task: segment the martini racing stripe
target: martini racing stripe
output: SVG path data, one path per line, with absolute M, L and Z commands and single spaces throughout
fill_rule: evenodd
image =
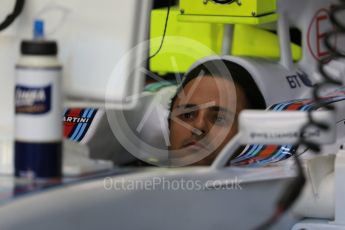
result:
M 87 132 L 97 111 L 98 110 L 92 109 L 91 109 L 87 115 L 88 120 L 89 122 L 83 124 L 82 128 L 81 129 L 81 130 L 77 136 L 75 141 L 81 141 Z
M 248 146 L 236 157 L 230 162 L 231 165 L 240 166 L 248 166 L 252 167 L 263 166 L 272 163 L 281 161 L 286 159 L 290 157 L 296 153 L 297 148 L 298 147 L 290 144 L 288 145 L 253 145 Z M 294 100 L 275 104 L 269 107 L 268 110 L 279 111 L 309 111 L 315 109 L 315 106 L 313 101 L 309 99 L 303 99 L 301 100 Z M 338 91 L 328 96 L 323 98 L 325 104 L 330 104 L 344 100 L 345 100 L 345 91 Z
M 266 153 L 266 147 L 263 145 L 252 145 L 252 147 L 249 151 L 245 151 L 232 161 L 232 163 L 238 163 L 241 161 L 249 159 L 254 160 L 255 158 L 255 156 L 260 155 L 260 151 Z M 267 110 L 280 111 L 281 111 L 285 109 L 291 107 L 289 106 L 296 104 L 294 103 L 299 103 L 298 107 L 300 107 L 301 104 L 300 104 L 302 100 L 293 100 L 288 102 L 278 103 L 273 105 Z M 269 145 L 270 153 L 271 154 L 278 151 L 281 147 L 282 146 L 273 145 Z
M 77 108 L 72 108 L 74 109 L 69 109 L 65 110 L 64 119 L 64 137 L 69 140 L 74 141 L 80 142 L 84 138 L 90 127 L 94 118 L 97 113 L 98 109 L 87 108 L 83 109 Z
M 79 133 L 83 131 L 84 130 L 81 130 L 83 125 L 82 123 L 78 123 L 77 127 L 75 131 L 71 137 L 70 139 L 74 141 L 76 141 L 76 137 L 80 134 Z M 85 109 L 85 111 L 83 113 L 82 118 L 86 118 L 86 117 L 88 114 L 90 110 L 91 109 Z
M 64 114 L 64 137 L 66 138 L 70 138 L 73 134 L 74 133 L 76 128 L 77 128 L 77 125 L 74 125 L 74 123 L 68 121 L 68 118 L 71 117 L 81 117 L 81 116 L 84 111 L 85 110 L 79 109 L 66 109 L 65 113 Z

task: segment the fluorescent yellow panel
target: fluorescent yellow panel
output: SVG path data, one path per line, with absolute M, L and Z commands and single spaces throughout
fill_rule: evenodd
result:
M 222 41 L 224 32 L 224 24 L 201 22 L 197 20 L 190 22 L 183 22 L 176 20 L 180 17 L 178 8 L 172 8 L 171 11 L 165 39 L 162 48 L 158 54 L 149 61 L 151 71 L 163 74 L 168 72 L 172 73 L 177 72 L 186 72 L 194 62 L 204 57 L 217 54 L 221 54 Z M 238 56 L 244 56 L 259 57 L 275 59 L 279 59 L 280 55 L 279 44 L 277 35 L 256 27 L 248 25 L 235 24 L 232 51 L 231 55 Z M 151 16 L 150 47 L 150 55 L 154 54 L 158 49 L 161 43 L 167 10 L 165 9 L 152 10 Z M 292 43 L 293 60 L 298 61 L 302 56 L 302 48 Z
M 161 51 L 155 57 L 150 60 L 150 67 L 151 71 L 160 72 L 184 72 L 188 70 L 192 64 L 200 58 L 220 53 L 223 35 L 223 25 L 221 24 L 178 22 L 177 17 L 180 11 L 176 8 L 171 8 L 166 35 Z M 166 15 L 166 9 L 159 9 L 157 10 L 153 10 L 151 14 L 151 29 L 150 34 L 151 38 L 150 47 L 150 56 L 158 50 L 161 41 L 161 37 L 163 34 Z
M 231 4 L 219 4 L 212 2 L 214 1 L 209 1 L 205 4 L 203 0 L 180 0 L 179 6 L 183 14 L 188 15 L 199 15 L 230 16 L 236 16 L 247 17 L 258 16 L 267 14 L 272 13 L 276 11 L 276 0 L 241 0 L 241 5 L 239 5 L 235 2 Z
M 278 59 L 280 56 L 279 39 L 277 35 L 268 31 L 253 26 L 245 25 L 236 25 L 234 31 L 234 37 L 232 47 L 232 55 L 237 56 L 265 57 L 266 58 Z M 294 62 L 302 58 L 302 51 L 301 47 L 295 44 L 291 44 L 292 53 Z
M 194 15 L 180 15 L 178 16 L 178 20 L 182 22 L 204 22 L 213 23 L 234 24 L 244 24 L 257 25 L 272 22 L 277 21 L 278 17 L 278 15 L 274 13 L 266 15 L 257 17 L 248 17 L 228 16 L 214 16 Z

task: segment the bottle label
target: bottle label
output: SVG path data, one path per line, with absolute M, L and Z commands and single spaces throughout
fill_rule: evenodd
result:
M 44 114 L 50 111 L 51 107 L 51 90 L 52 86 L 51 85 L 44 87 L 26 87 L 21 85 L 17 85 L 15 91 L 16 114 Z
M 62 118 L 61 77 L 61 69 L 52 69 L 16 68 L 16 75 L 15 100 L 15 137 L 16 141 L 28 143 L 51 143 L 60 142 L 62 139 L 62 131 L 63 127 Z

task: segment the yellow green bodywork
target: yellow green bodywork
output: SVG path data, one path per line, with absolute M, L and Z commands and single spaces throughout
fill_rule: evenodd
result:
M 201 20 L 188 21 L 188 22 L 177 20 L 181 17 L 179 8 L 172 8 L 170 14 L 165 39 L 162 48 L 158 54 L 149 61 L 151 71 L 161 73 L 186 72 L 194 62 L 202 58 L 215 54 L 220 55 L 221 53 L 224 30 L 224 26 L 223 22 L 215 23 L 204 22 Z M 278 36 L 273 33 L 255 26 L 241 23 L 234 25 L 234 30 L 232 44 L 232 49 L 229 55 L 238 56 L 243 56 L 258 57 L 274 59 L 279 59 L 280 53 Z M 158 9 L 152 11 L 151 15 L 150 44 L 150 55 L 154 54 L 159 48 L 164 29 L 164 25 L 166 16 L 166 9 Z M 300 46 L 293 44 L 291 46 L 294 60 L 297 61 L 302 57 L 302 50 Z M 181 0 L 180 5 L 181 4 L 186 1 Z M 188 1 L 195 2 L 194 0 L 186 0 Z M 264 10 L 259 11 L 264 13 Z
M 172 8 L 170 13 L 169 20 L 167 27 L 166 36 L 162 48 L 158 54 L 150 60 L 150 67 L 151 71 L 164 73 L 167 72 L 184 72 L 197 60 L 204 57 L 220 53 L 222 44 L 223 34 L 223 25 L 219 24 L 184 22 L 180 22 L 176 19 L 180 11 L 176 8 Z M 150 47 L 150 55 L 154 54 L 158 49 L 161 41 L 161 37 L 163 33 L 166 14 L 166 9 L 159 9 L 157 10 L 153 10 L 151 14 Z M 179 43 L 179 39 L 178 37 L 191 39 L 196 44 L 189 44 L 184 51 L 182 46 L 170 45 L 169 44 L 174 42 Z M 198 49 L 198 54 L 195 52 L 188 55 L 192 50 L 193 47 L 188 46 L 195 46 L 194 50 Z M 205 46 L 210 49 L 203 49 L 204 47 L 199 48 L 196 46 Z M 176 36 L 171 39 L 168 39 L 173 36 Z
M 260 57 L 279 60 L 280 56 L 279 38 L 276 34 L 269 31 L 252 26 L 237 24 L 234 29 L 234 34 L 233 38 L 232 45 L 231 55 L 236 56 L 243 56 Z M 294 62 L 302 59 L 302 48 L 298 45 L 291 43 L 291 49 Z
M 182 22 L 204 22 L 213 23 L 234 24 L 242 24 L 257 25 L 277 21 L 278 17 L 278 14 L 272 13 L 272 14 L 263 15 L 263 16 L 254 17 L 250 17 L 228 16 L 220 16 L 198 15 L 178 15 L 178 20 Z
M 217 4 L 212 1 L 196 0 L 180 0 L 179 5 L 182 13 L 188 15 L 204 15 L 227 16 L 231 16 L 250 17 L 263 15 L 275 12 L 276 10 L 276 0 L 240 0 L 240 5 L 235 2 L 230 4 Z

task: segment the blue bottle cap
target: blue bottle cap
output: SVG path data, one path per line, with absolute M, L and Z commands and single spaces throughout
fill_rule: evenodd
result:
M 44 37 L 44 21 L 40 19 L 36 19 L 34 22 L 34 29 L 33 33 L 34 39 L 43 39 Z

